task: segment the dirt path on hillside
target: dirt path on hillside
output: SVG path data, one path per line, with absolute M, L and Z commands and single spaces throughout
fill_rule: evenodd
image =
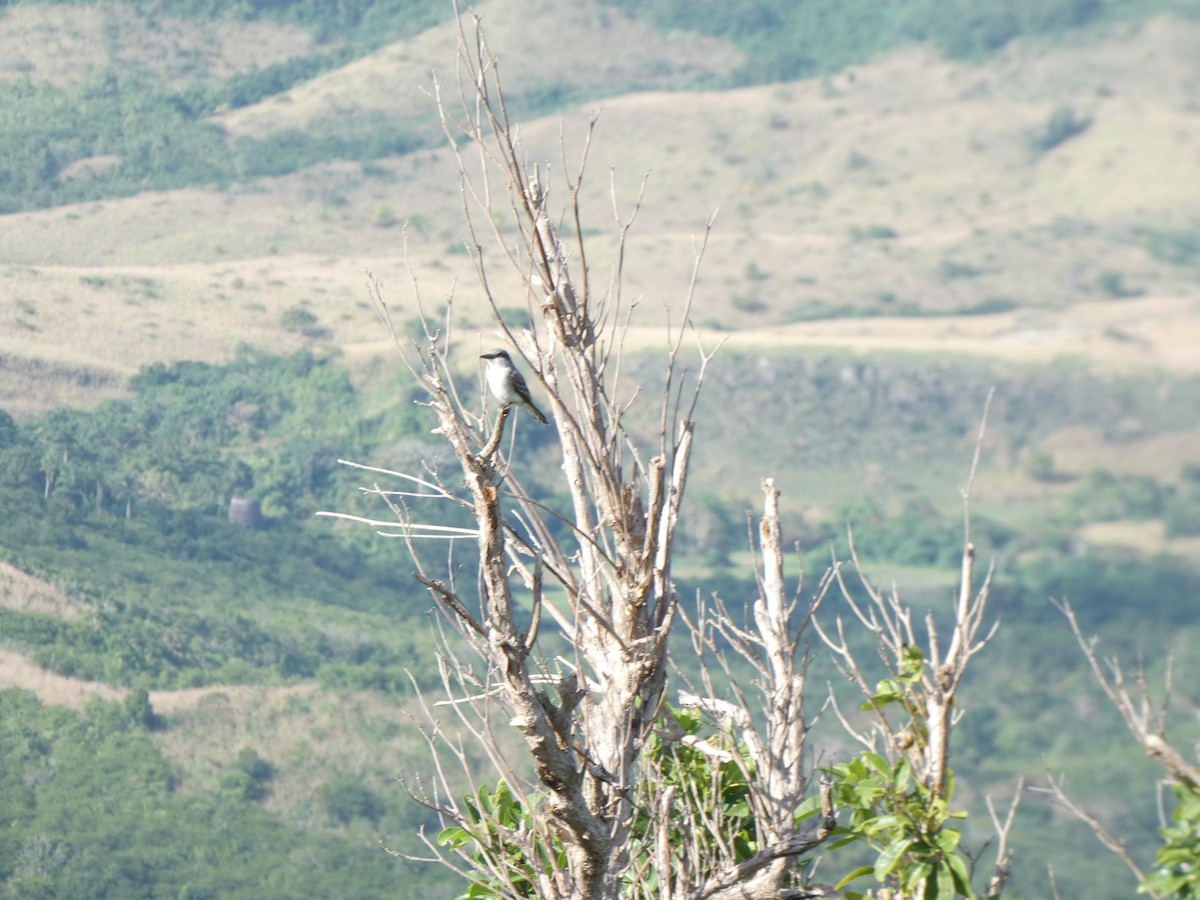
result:
M 706 348 L 723 341 L 730 350 L 760 350 L 805 348 L 834 348 L 862 353 L 893 352 L 923 354 L 960 354 L 1020 363 L 1045 364 L 1067 358 L 1094 361 L 1098 373 L 1160 368 L 1181 376 L 1200 375 L 1200 305 L 1191 297 L 1158 297 L 1127 301 L 1111 301 L 1076 305 L 1059 310 L 1026 310 L 992 315 L 830 319 L 727 332 L 700 330 L 700 340 Z M 644 350 L 663 346 L 662 329 L 633 328 L 625 341 L 626 349 Z
M 78 709 L 94 698 L 110 701 L 123 699 L 129 692 L 126 688 L 66 676 L 44 669 L 22 654 L 8 650 L 0 650 L 0 689 L 17 688 L 31 691 L 43 705 L 59 705 Z M 254 697 L 310 696 L 319 690 L 315 683 L 285 686 L 215 685 L 188 689 L 149 691 L 151 706 L 157 714 L 166 715 L 197 706 L 206 698 L 215 695 L 224 695 L 237 704 Z
M 78 709 L 94 698 L 105 700 L 120 700 L 127 694 L 126 689 L 101 683 L 64 676 L 44 669 L 23 655 L 9 650 L 0 650 L 0 689 L 19 688 L 33 692 L 44 705 L 60 705 Z
M 703 346 L 710 349 L 721 343 L 731 350 L 829 349 L 862 353 L 951 354 L 1029 364 L 1046 364 L 1068 358 L 1094 362 L 1098 374 L 1158 369 L 1182 376 L 1200 375 L 1200 306 L 1194 298 L 1172 296 L 1078 304 L 1057 310 L 1033 309 L 979 316 L 875 317 L 828 319 L 725 332 L 702 328 L 697 333 Z M 663 328 L 632 326 L 622 344 L 627 351 L 644 352 L 661 350 L 666 345 Z M 394 345 L 387 340 L 346 344 L 345 356 L 352 366 L 394 353 Z M 470 349 L 493 342 L 490 333 L 482 340 L 473 332 L 459 336 L 459 343 Z
M 150 703 L 155 712 L 162 715 L 170 714 L 197 706 L 206 698 L 216 695 L 222 695 L 230 699 L 236 705 L 243 705 L 243 702 L 252 698 L 265 697 L 278 698 L 296 696 L 306 697 L 315 694 L 319 689 L 315 683 L 283 686 L 233 685 L 216 685 L 170 691 L 150 691 Z
M 57 588 L 6 563 L 0 563 L 0 604 L 19 612 L 43 613 L 65 619 L 79 619 L 87 612 L 87 607 Z

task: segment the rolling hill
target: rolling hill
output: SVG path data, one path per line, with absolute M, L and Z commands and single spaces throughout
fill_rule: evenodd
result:
M 970 59 L 948 59 L 930 42 L 901 42 L 806 80 L 745 85 L 752 44 L 660 25 L 595 2 L 488 0 L 478 6 L 530 159 L 546 167 L 559 198 L 579 166 L 587 123 L 596 116 L 583 192 L 592 279 L 604 284 L 615 262 L 614 215 L 630 217 L 645 182 L 625 266 L 624 296 L 640 300 L 628 347 L 638 360 L 660 347 L 661 310 L 679 310 L 707 219 L 714 220 L 692 314 L 705 346 L 724 341 L 706 401 L 694 510 L 736 529 L 762 475 L 776 474 L 794 506 L 789 528 L 819 551 L 865 495 L 896 521 L 921 498 L 930 522 L 953 521 L 965 471 L 987 388 L 999 387 L 977 502 L 1014 567 L 1048 547 L 1065 566 L 1094 549 L 1133 568 L 1163 552 L 1186 570 L 1200 537 L 1167 529 L 1164 504 L 1189 495 L 1188 466 L 1200 462 L 1200 22 L 1179 12 L 1097 19 L 1088 28 L 1010 42 Z M 304 352 L 346 368 L 361 403 L 363 446 L 386 460 L 429 448 L 392 421 L 407 415 L 393 354 L 367 294 L 367 271 L 381 277 L 402 316 L 415 315 L 414 283 L 430 308 L 450 299 L 466 376 L 492 329 L 466 252 L 459 176 L 432 99 L 434 69 L 452 97 L 457 25 L 429 9 L 395 40 L 332 32 L 297 17 L 184 15 L 185 4 L 33 4 L 0 10 L 4 88 L 57 111 L 85 94 L 123 110 L 132 129 L 178 114 L 144 141 L 147 160 L 176 140 L 178 170 L 134 167 L 138 143 L 110 138 L 67 162 L 71 133 L 47 138 L 42 194 L 0 217 L 0 408 L 31 429 L 52 409 L 103 410 L 107 401 L 135 401 L 134 375 L 150 364 L 236 362 L 245 344 L 281 356 Z M 154 688 L 145 698 L 159 720 L 145 730 L 147 766 L 173 768 L 178 793 L 217 818 L 243 802 L 289 830 L 278 840 L 292 859 L 338 860 L 344 850 L 288 843 L 312 834 L 361 849 L 419 824 L 390 780 L 417 746 L 405 730 L 411 698 L 352 679 L 352 648 L 404 621 L 398 611 L 304 598 L 290 608 L 282 579 L 243 620 L 287 645 L 292 633 L 321 631 L 343 656 L 321 679 L 244 669 L 240 682 Z M 1044 741 L 1034 714 L 1105 716 L 1082 700 L 1039 707 L 1039 680 L 1021 669 L 1055 654 L 1009 645 L 991 673 L 1012 679 L 1013 693 L 981 707 L 980 746 L 970 758 L 989 786 L 1007 786 L 1015 772 L 1082 759 L 1099 796 L 1131 754 L 1066 732 Z M 107 741 L 106 717 L 136 714 L 140 676 L 76 677 L 0 648 L 0 687 L 23 687 Z M 0 602 L 15 614 L 79 624 L 117 598 L 140 610 L 148 600 L 87 595 L 6 566 L 0 573 Z M 212 584 L 181 562 L 164 616 L 194 607 L 217 619 Z M 903 563 L 882 553 L 878 563 L 910 575 L 933 598 L 945 581 L 925 559 Z M 1121 638 L 1151 636 L 1185 652 L 1195 629 L 1151 620 Z M 682 569 L 700 586 L 732 574 L 706 556 L 701 535 Z M 262 459 L 281 439 L 273 432 L 228 452 Z M 225 175 L 185 172 L 209 147 Z M 1052 667 L 1055 687 L 1084 692 L 1078 672 Z M 1139 507 L 1124 494 L 1150 482 L 1159 504 Z M 759 436 L 752 448 L 731 441 L 750 421 Z M 114 70 L 144 86 L 144 109 Z M 67 726 L 43 711 L 45 741 Z M 22 833 L 21 853 L 55 854 Z M 1104 808 L 1117 821 L 1133 787 Z M 398 603 L 420 605 L 416 591 L 396 587 Z M 513 308 L 525 305 L 521 285 L 508 281 Z M 1110 882 L 1080 863 L 1071 874 Z M 1028 610 L 1011 599 L 1017 629 Z

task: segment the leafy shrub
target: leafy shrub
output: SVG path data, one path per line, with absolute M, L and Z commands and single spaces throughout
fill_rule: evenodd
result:
M 318 324 L 318 317 L 304 306 L 293 306 L 282 312 L 279 323 L 289 330 L 302 332 Z
M 961 525 L 957 522 L 950 522 L 927 502 L 917 499 L 907 501 L 898 516 L 887 516 L 877 504 L 868 499 L 863 499 L 842 509 L 841 520 L 825 537 L 834 544 L 840 558 L 849 558 L 849 547 L 844 532 L 846 526 L 853 530 L 856 546 L 869 550 L 872 557 L 910 565 L 953 566 L 960 560 Z M 978 518 L 973 522 L 976 541 L 985 546 L 1000 547 L 1010 539 L 1008 532 L 997 524 Z M 822 565 L 822 561 L 814 560 L 816 566 Z M 823 550 L 825 562 L 829 553 Z
M 1159 833 L 1165 842 L 1155 855 L 1156 870 L 1143 881 L 1138 893 L 1152 891 L 1155 895 L 1194 899 L 1200 896 L 1200 788 L 1194 785 L 1177 785 L 1173 788 L 1176 801 L 1171 824 L 1160 829 Z
M 225 773 L 221 779 L 221 790 L 242 801 L 255 802 L 262 800 L 269 794 L 270 789 L 269 784 L 275 773 L 274 767 L 250 748 L 242 748 L 233 768 Z
M 1104 270 L 1097 278 L 1097 287 L 1105 294 L 1110 297 L 1120 299 L 1138 296 L 1142 291 L 1126 285 L 1122 274 L 1113 270 Z
M 1178 537 L 1200 535 L 1200 490 L 1190 488 L 1182 491 L 1166 500 L 1163 510 L 1163 516 L 1165 531 L 1168 537 Z
M 1030 132 L 1027 136 L 1028 145 L 1035 155 L 1041 155 L 1046 153 L 1085 131 L 1090 127 L 1092 121 L 1090 117 L 1082 118 L 1076 116 L 1074 109 L 1068 104 L 1062 104 L 1054 109 L 1047 120 L 1041 127 Z
M 1158 260 L 1182 266 L 1200 266 L 1200 231 L 1179 231 L 1152 229 L 1142 233 L 1141 242 L 1149 254 Z
M 1121 519 L 1145 519 L 1158 517 L 1163 511 L 1167 491 L 1152 478 L 1145 476 L 1115 475 L 1107 471 L 1102 470 L 1093 473 L 1084 484 L 1071 495 L 1070 502 L 1080 521 L 1109 521 Z
M 236 762 L 236 767 L 257 782 L 263 782 L 271 780 L 274 776 L 275 772 L 274 766 L 260 756 L 252 748 L 243 748 L 240 752 Z
M 254 65 L 247 71 L 235 73 L 226 80 L 211 87 L 200 87 L 191 92 L 191 100 L 197 110 L 235 109 L 250 105 L 277 94 L 281 94 L 298 84 L 350 60 L 348 54 L 343 52 L 290 57 L 286 60 L 261 67 Z
M 381 228 L 389 228 L 395 226 L 398 220 L 393 209 L 388 204 L 380 204 L 374 211 L 371 218 L 371 223 L 374 227 Z
M 1024 466 L 1026 473 L 1035 480 L 1046 483 L 1050 483 L 1063 480 L 1063 476 L 1058 472 L 1052 455 L 1043 451 L 1036 451 L 1029 454 L 1026 458 Z
M 1136 637 L 1140 626 L 1147 624 L 1160 629 L 1163 624 L 1194 623 L 1195 598 L 1200 592 L 1200 580 L 1190 563 L 1174 556 L 1160 555 L 1147 558 L 1106 548 L 1100 551 L 1090 550 L 1056 557 L 1048 554 L 1027 561 L 1013 571 L 1011 580 L 999 590 L 1008 597 L 1004 602 L 1036 604 L 1035 613 L 1048 613 L 1045 597 L 1068 598 L 1073 605 L 1085 631 L 1098 631 L 1104 622 L 1125 616 L 1127 637 Z M 1134 602 L 1138 604 L 1136 615 L 1126 615 Z
M 899 235 L 892 227 L 885 225 L 876 224 L 865 227 L 855 226 L 851 228 L 851 235 L 852 239 L 857 241 L 864 240 L 889 240 L 897 238 Z
M 535 897 L 534 889 L 540 876 L 552 870 L 552 861 L 560 868 L 566 868 L 565 851 L 559 839 L 553 838 L 549 843 L 535 836 L 535 858 L 531 860 L 523 856 L 503 840 L 501 829 L 519 830 L 523 826 L 533 834 L 537 834 L 534 818 L 504 781 L 500 781 L 494 791 L 483 785 L 465 799 L 467 821 L 444 828 L 436 839 L 440 845 L 456 849 L 475 846 L 473 857 L 478 860 L 487 859 L 501 871 L 506 871 L 507 878 L 502 882 L 476 881 L 458 900 L 477 900 L 506 896 L 509 884 L 518 897 Z
M 434 896 L 424 869 L 409 869 L 384 854 L 333 835 L 311 835 L 287 826 L 231 790 L 197 794 L 176 791 L 176 774 L 144 730 L 128 721 L 124 703 L 92 701 L 82 710 L 43 706 L 28 691 L 0 691 L 0 801 L 6 824 L 0 840 L 0 891 L 5 897 L 34 898 L 170 897 L 207 898 L 246 896 L 324 900 L 331 897 L 394 898 L 401 878 L 409 896 Z M 243 785 L 251 779 L 240 769 L 234 769 Z
M 947 826 L 950 819 L 965 818 L 965 813 L 949 813 L 948 805 L 953 796 L 953 776 L 943 798 L 933 798 L 928 788 L 915 778 L 908 757 L 902 757 L 894 767 L 876 753 L 864 752 L 856 760 L 827 769 L 836 784 L 835 799 L 840 807 L 850 811 L 850 821 L 836 829 L 830 851 L 849 844 L 866 843 L 876 854 L 875 863 L 852 870 L 835 887 L 840 888 L 861 877 L 871 875 L 877 883 L 898 887 L 900 896 L 949 898 L 972 895 L 968 862 L 958 848 L 961 832 Z
M 728 733 L 715 733 L 699 712 L 671 708 L 662 715 L 685 735 L 703 739 L 709 747 L 731 750 L 730 757 L 722 761 L 691 744 L 661 738 L 664 729 L 651 734 L 645 752 L 662 779 L 654 789 L 668 788 L 679 824 L 669 825 L 672 843 L 714 840 L 710 833 L 685 831 L 685 822 L 720 823 L 721 834 L 738 863 L 751 858 L 760 847 L 761 840 L 745 775 L 733 754 L 743 750 Z M 538 836 L 537 819 L 502 779 L 493 790 L 483 784 L 465 798 L 466 820 L 443 829 L 436 841 L 452 850 L 474 848 L 473 856 L 494 871 L 506 872 L 505 880 L 476 880 L 459 900 L 479 900 L 511 896 L 535 896 L 533 888 L 539 878 L 567 864 L 563 845 L 555 835 L 548 841 Z M 535 835 L 533 859 L 504 839 L 505 830 L 520 831 Z M 631 826 L 635 836 L 661 826 L 664 821 L 639 809 Z M 819 810 L 818 797 L 806 800 L 796 811 L 797 819 L 809 818 Z M 654 845 L 648 838 L 635 837 L 630 846 L 636 848 Z M 655 876 L 661 884 L 673 876 L 671 872 L 658 871 Z M 717 859 L 720 855 L 699 853 L 701 859 Z M 718 872 L 688 872 L 689 878 Z M 637 866 L 646 865 L 650 860 L 638 859 Z
M 947 281 L 975 278 L 982 274 L 983 270 L 974 265 L 944 258 L 939 265 L 938 273 L 940 278 Z
M 125 715 L 130 724 L 150 730 L 156 730 L 162 726 L 163 720 L 154 711 L 150 701 L 148 691 L 141 686 L 130 691 L 123 704 Z
M 740 311 L 750 313 L 759 313 L 764 311 L 768 308 L 765 302 L 754 296 L 750 296 L 738 294 L 733 296 L 732 301 L 734 308 Z
M 979 59 L 987 56 L 1003 47 L 1020 34 L 1021 28 L 1019 19 L 1013 10 L 1004 6 L 965 3 L 960 0 L 933 20 L 932 37 L 944 54 L 954 59 Z
M 321 801 L 323 809 L 330 820 L 340 824 L 347 824 L 357 819 L 363 819 L 373 822 L 377 821 L 386 811 L 383 803 L 363 782 L 359 775 L 343 774 L 336 777 L 321 788 Z
M 1020 308 L 1020 304 L 1011 298 L 1003 297 L 989 297 L 973 305 L 958 310 L 959 315 L 988 315 L 1009 312 Z
M 910 30 L 928 37 L 949 57 L 961 59 L 983 59 L 1022 35 L 1053 34 L 1084 26 L 1103 13 L 1101 0 L 1008 0 L 1004 2 L 982 3 L 975 0 L 942 1 L 914 5 L 908 23 Z

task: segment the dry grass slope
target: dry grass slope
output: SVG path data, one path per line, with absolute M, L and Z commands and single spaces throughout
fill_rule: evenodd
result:
M 27 78 L 36 83 L 46 82 L 62 86 L 83 83 L 114 66 L 132 65 L 147 68 L 171 87 L 184 87 L 199 75 L 220 78 L 257 66 L 264 66 L 313 51 L 315 42 L 308 30 L 276 23 L 219 21 L 204 23 L 156 16 L 152 25 L 131 6 L 116 2 L 91 5 L 5 5 L 0 26 L 0 78 Z
M 628 295 L 677 304 L 690 268 L 694 240 L 708 214 L 720 209 L 700 285 L 696 318 L 701 325 L 739 333 L 741 342 L 980 354 L 1043 361 L 1062 356 L 1195 371 L 1196 270 L 1154 259 L 1136 236 L 1141 228 L 1194 230 L 1200 201 L 1200 124 L 1185 85 L 1200 77 L 1200 25 L 1162 20 L 1116 32 L 1103 42 L 1064 49 L 1017 45 L 987 66 L 948 63 L 917 49 L 899 53 L 831 79 L 716 93 L 638 92 L 528 123 L 522 131 L 533 159 L 546 159 L 560 173 L 560 137 L 567 135 L 566 159 L 574 167 L 586 116 L 603 106 L 591 157 L 587 193 L 593 278 L 603 282 L 612 264 L 608 167 L 615 166 L 619 210 L 629 213 L 644 174 L 651 173 L 629 265 Z M 326 340 L 365 361 L 381 337 L 363 287 L 365 268 L 382 274 L 401 307 L 410 301 L 400 228 L 379 226 L 381 208 L 408 222 L 408 252 L 426 301 L 436 304 L 454 290 L 465 331 L 485 322 L 462 247 L 461 202 L 450 156 L 436 149 L 389 160 L 367 174 L 357 165 L 333 164 L 224 192 L 186 190 L 2 217 L 0 351 L 7 359 L 96 373 L 97 400 L 142 363 L 185 356 L 222 361 L 243 340 L 285 351 L 313 341 L 281 324 L 283 312 L 300 305 L 317 315 Z M 299 124 L 320 113 L 303 92 L 324 90 L 335 106 L 391 98 L 398 116 L 429 108 L 429 97 L 397 86 L 426 79 L 432 61 L 448 59 L 453 36 L 444 26 L 302 87 L 290 103 L 243 109 L 231 129 L 267 130 L 267 107 L 286 106 Z M 578 40 L 559 40 L 563 47 L 600 53 L 608 38 L 644 48 L 639 65 L 669 73 L 711 59 L 715 71 L 736 62 L 731 53 L 678 36 L 654 43 L 633 24 L 589 6 L 546 2 L 544 12 Z M 484 7 L 514 96 L 537 87 L 541 75 L 507 0 Z M 1031 153 L 1027 136 L 1063 104 L 1092 120 L 1091 128 L 1038 158 Z M 868 323 L 854 317 L 805 325 L 813 310 L 894 310 L 902 316 Z M 977 319 L 950 315 L 992 302 L 1017 305 L 1015 312 Z M 18 412 L 27 414 L 60 398 L 36 391 Z M 903 318 L 914 310 L 948 315 L 937 320 Z M 635 67 L 619 76 L 657 83 Z M 1114 298 L 1104 279 L 1135 296 Z M 86 403 L 86 392 L 72 391 L 62 399 Z M 521 286 L 513 283 L 513 304 L 523 304 Z
M 595 95 L 599 89 L 615 84 L 643 90 L 675 87 L 701 74 L 722 75 L 734 70 L 741 60 L 740 52 L 725 42 L 697 35 L 663 35 L 647 24 L 632 21 L 615 10 L 576 0 L 491 0 L 475 6 L 486 26 L 488 42 L 499 59 L 509 96 L 515 98 L 552 90 Z M 315 120 L 379 112 L 427 132 L 440 130 L 431 98 L 434 71 L 446 82 L 453 79 L 458 37 L 457 24 L 449 22 L 313 80 L 268 101 L 228 113 L 217 120 L 234 136 L 262 137 L 292 128 L 302 130 Z

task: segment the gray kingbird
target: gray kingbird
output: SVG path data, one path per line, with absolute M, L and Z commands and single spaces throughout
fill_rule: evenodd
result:
M 539 423 L 548 424 L 548 420 L 542 412 L 534 405 L 525 379 L 515 367 L 508 352 L 502 349 L 496 349 L 481 355 L 488 363 L 485 375 L 487 384 L 492 395 L 504 405 L 514 405 L 525 408 Z

